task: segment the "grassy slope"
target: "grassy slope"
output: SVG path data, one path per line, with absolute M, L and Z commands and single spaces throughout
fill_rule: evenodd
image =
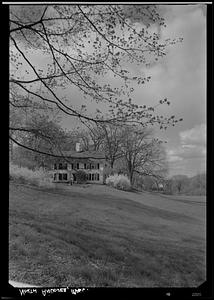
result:
M 105 186 L 67 187 L 61 190 L 47 190 L 11 184 L 10 189 L 10 218 L 9 279 L 37 285 L 50 286 L 114 286 L 142 287 L 197 286 L 205 280 L 205 197 L 172 197 L 155 195 L 148 193 L 134 193 L 118 191 Z

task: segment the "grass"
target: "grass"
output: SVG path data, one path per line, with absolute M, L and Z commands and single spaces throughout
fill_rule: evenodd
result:
M 72 286 L 153 287 L 195 287 L 205 281 L 205 197 L 181 197 L 177 196 L 172 199 L 168 196 L 148 193 L 134 193 L 116 190 L 110 187 L 97 185 L 67 186 L 56 189 L 33 187 L 12 183 L 10 184 L 9 249 L 9 279 L 42 286 Z

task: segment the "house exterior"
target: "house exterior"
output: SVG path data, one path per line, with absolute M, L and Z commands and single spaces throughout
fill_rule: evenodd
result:
M 63 183 L 76 182 L 76 173 L 81 170 L 86 173 L 87 181 L 89 183 L 94 183 L 103 184 L 105 180 L 104 175 L 104 170 L 106 166 L 107 168 L 107 163 L 105 159 L 104 153 L 99 151 L 81 151 L 81 143 L 76 143 L 76 151 L 62 151 L 64 158 L 57 158 L 52 166 L 53 182 L 59 182 Z

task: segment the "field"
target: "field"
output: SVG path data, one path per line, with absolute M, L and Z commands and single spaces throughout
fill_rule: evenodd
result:
M 109 187 L 96 185 L 70 186 L 53 189 L 39 188 L 10 183 L 9 216 L 9 279 L 39 286 L 83 286 L 142 287 L 196 287 L 206 280 L 205 273 L 206 269 L 205 262 L 206 258 L 205 239 L 206 208 L 205 197 L 189 196 L 168 196 L 156 193 L 119 191 Z

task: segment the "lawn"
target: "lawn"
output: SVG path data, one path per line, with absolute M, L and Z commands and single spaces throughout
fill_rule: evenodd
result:
M 80 286 L 147 287 L 196 287 L 205 281 L 205 250 L 205 197 L 168 196 L 149 193 L 138 193 L 121 191 L 105 186 L 92 185 L 80 186 L 70 186 L 53 189 L 39 188 L 10 183 L 9 216 L 9 279 L 39 286 Z

